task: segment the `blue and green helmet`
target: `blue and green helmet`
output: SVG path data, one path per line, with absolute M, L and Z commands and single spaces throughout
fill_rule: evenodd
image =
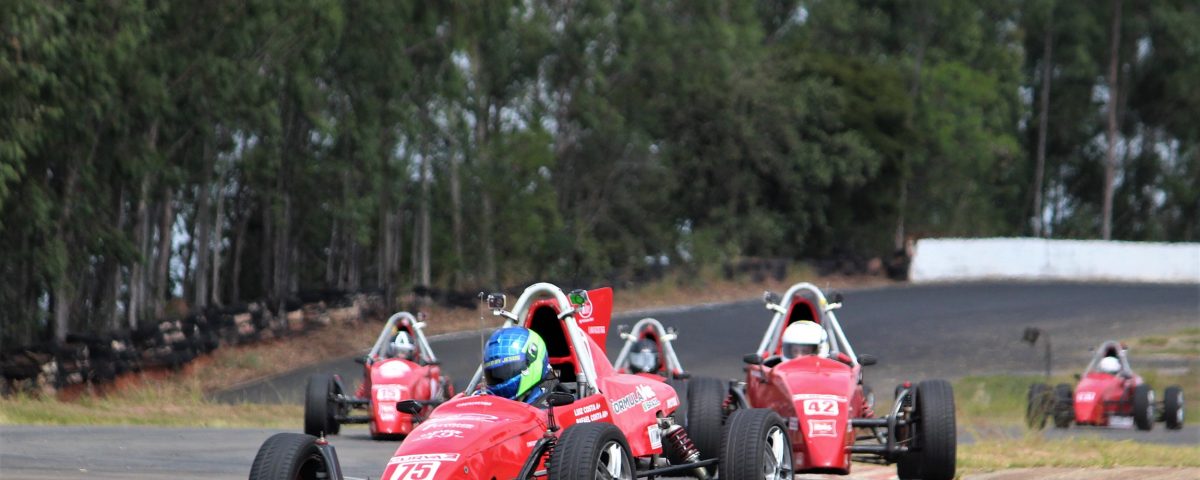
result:
M 511 399 L 517 399 L 522 397 L 541 382 L 548 373 L 549 365 L 545 343 L 538 334 L 524 327 L 508 327 L 495 331 L 487 342 L 484 350 L 483 369 L 488 393 Z

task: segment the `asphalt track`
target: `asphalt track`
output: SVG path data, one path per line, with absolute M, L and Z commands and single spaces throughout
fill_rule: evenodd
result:
M 1056 371 L 1077 371 L 1090 355 L 1087 349 L 1106 339 L 1169 333 L 1185 327 L 1200 326 L 1200 288 L 1195 285 L 1141 285 L 1058 283 L 972 283 L 968 284 L 906 286 L 845 292 L 845 306 L 837 313 L 856 352 L 875 354 L 881 362 L 866 369 L 866 378 L 881 394 L 903 379 L 954 378 L 972 374 L 1039 372 L 1043 367 L 1041 352 L 1019 341 L 1025 326 L 1039 326 L 1053 341 Z M 258 446 L 273 430 L 165 429 L 136 427 L 0 427 L 0 478 L 244 478 Z M 621 316 L 613 324 L 630 324 L 648 315 L 680 330 L 675 346 L 683 365 L 694 374 L 730 378 L 740 376 L 740 357 L 756 348 L 770 315 L 758 301 L 683 308 Z M 347 357 L 223 392 L 216 397 L 223 402 L 300 402 L 307 375 L 318 371 L 339 373 L 353 380 L 361 368 Z M 360 428 L 334 438 L 348 475 L 378 477 L 383 462 L 397 446 L 393 443 L 371 441 Z M 476 334 L 458 334 L 433 340 L 444 367 L 462 385 L 480 361 L 480 337 Z M 1046 435 L 1096 435 L 1165 443 L 1200 444 L 1200 430 L 1194 424 L 1181 432 L 1141 432 L 1073 429 Z M 1134 351 L 1134 368 L 1171 366 L 1139 362 Z M 620 343 L 613 338 L 608 347 L 614 354 Z

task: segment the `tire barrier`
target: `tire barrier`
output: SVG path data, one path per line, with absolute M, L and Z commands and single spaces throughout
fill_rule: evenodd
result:
M 385 311 L 384 299 L 377 293 L 355 293 L 324 291 L 306 293 L 273 306 L 265 301 L 210 308 L 191 312 L 183 317 L 142 324 L 135 330 L 69 334 L 63 344 L 46 343 L 9 349 L 0 352 L 0 394 L 6 396 L 19 392 L 37 396 L 61 396 L 65 392 L 109 385 L 126 375 L 152 370 L 178 371 L 198 358 L 225 346 L 248 345 L 268 340 L 300 335 L 335 324 L 357 323 L 370 319 L 382 319 Z

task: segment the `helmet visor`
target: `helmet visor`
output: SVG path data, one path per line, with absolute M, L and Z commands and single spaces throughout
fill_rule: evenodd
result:
M 651 372 L 656 370 L 657 359 L 655 354 L 653 352 L 645 351 L 631 353 L 629 362 L 632 369 L 638 372 Z
M 522 358 L 521 359 L 503 363 L 484 369 L 484 375 L 486 383 L 490 387 L 494 387 L 502 384 L 518 376 L 530 366 L 526 359 Z
M 809 344 L 789 343 L 783 345 L 783 356 L 787 359 L 791 359 L 806 355 L 813 355 L 819 352 L 818 344 Z

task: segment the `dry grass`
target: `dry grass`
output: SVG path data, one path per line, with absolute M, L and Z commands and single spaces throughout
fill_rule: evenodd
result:
M 1068 467 L 1072 468 L 1093 467 L 1107 468 L 1152 466 L 1163 467 L 1200 467 L 1200 446 L 1176 446 L 1141 443 L 1128 440 L 1120 441 L 1086 438 L 1047 440 L 1038 435 L 1028 435 L 1023 438 L 985 440 L 958 447 L 958 462 L 960 473 L 1034 467 Z

